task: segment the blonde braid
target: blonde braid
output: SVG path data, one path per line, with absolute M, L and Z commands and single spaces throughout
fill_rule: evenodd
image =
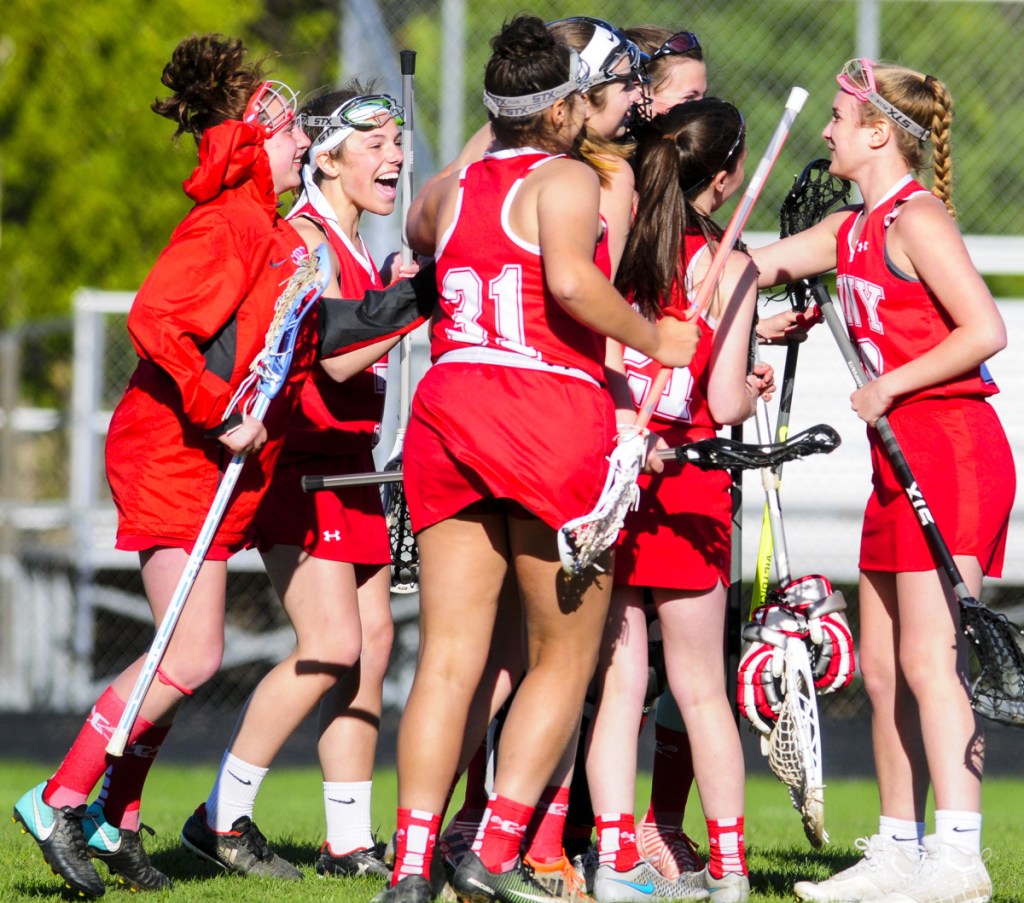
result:
M 925 76 L 924 85 L 930 90 L 934 98 L 934 107 L 931 119 L 931 136 L 934 178 L 932 192 L 943 201 L 952 218 L 956 219 L 956 212 L 952 200 L 952 164 L 950 135 L 951 131 L 953 100 L 942 82 L 930 76 Z

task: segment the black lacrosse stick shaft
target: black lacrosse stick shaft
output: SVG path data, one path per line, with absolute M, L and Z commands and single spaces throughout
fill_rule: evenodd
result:
M 917 483 L 887 417 L 883 415 L 877 420 L 875 427 L 883 443 L 893 469 L 913 508 L 937 563 L 947 576 L 959 601 L 976 605 L 980 604 L 971 595 Z M 855 348 L 826 288 L 820 284 L 811 288 L 816 301 L 853 377 L 858 388 L 867 385 L 869 378 Z

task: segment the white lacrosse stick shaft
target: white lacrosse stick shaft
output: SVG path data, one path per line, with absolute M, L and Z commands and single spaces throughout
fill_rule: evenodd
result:
M 194 583 L 198 575 L 242 469 L 246 455 L 235 454 L 226 469 L 192 552 L 180 577 L 167 610 L 158 628 L 120 719 L 105 750 L 109 755 L 118 757 L 123 755 L 131 730 L 158 669 Z M 256 400 L 251 413 L 252 417 L 263 420 L 271 399 L 261 394 Z
M 791 130 L 794 121 L 808 97 L 808 91 L 799 87 L 793 87 L 784 108 L 784 112 L 772 135 L 768 145 L 721 239 L 710 263 L 708 271 L 700 286 L 694 304 L 690 309 L 689 318 L 694 319 L 702 314 L 710 302 L 728 257 L 735 246 L 767 178 Z M 637 428 L 645 428 L 649 422 L 655 407 L 667 384 L 671 374 L 671 368 L 662 368 L 655 377 L 647 392 L 647 396 L 638 413 L 636 424 Z

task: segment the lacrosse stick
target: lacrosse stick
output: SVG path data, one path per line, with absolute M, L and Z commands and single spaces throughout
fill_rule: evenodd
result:
M 770 466 L 778 467 L 784 462 L 814 454 L 829 453 L 840 445 L 840 435 L 829 425 L 819 424 L 783 442 L 765 446 L 745 443 L 730 438 L 715 436 L 668 449 L 659 449 L 656 453 L 661 460 L 673 460 L 683 464 L 691 464 L 704 470 L 721 469 L 754 469 Z M 397 471 L 331 475 L 308 475 L 303 477 L 301 483 L 303 491 L 310 492 L 353 486 L 402 481 L 402 470 Z
M 326 288 L 331 278 L 332 269 L 326 244 L 321 244 L 313 255 L 307 255 L 300 261 L 275 304 L 274 316 L 267 333 L 264 347 L 251 364 L 248 375 L 228 404 L 223 419 L 241 412 L 256 420 L 263 420 L 271 402 L 287 378 L 300 325 Z M 133 727 L 225 511 L 246 459 L 245 454 L 235 454 L 225 470 L 211 506 L 164 616 L 161 621 L 119 721 L 106 747 L 106 753 L 116 757 L 122 756 Z
M 794 632 L 783 639 L 783 666 L 780 674 L 782 703 L 778 718 L 769 735 L 761 738 L 762 753 L 767 755 L 772 772 L 788 787 L 793 805 L 801 815 L 805 833 L 812 846 L 819 848 L 827 839 L 824 824 L 824 802 L 821 760 L 821 740 L 814 685 L 804 636 Z M 765 492 L 770 544 L 767 556 L 759 555 L 757 582 L 762 583 L 766 595 L 769 578 L 768 572 L 773 556 L 779 585 L 786 586 L 791 582 L 788 552 L 783 528 L 777 468 L 769 466 L 761 468 L 762 483 Z M 766 441 L 771 434 L 767 404 L 759 398 L 755 420 L 758 442 Z M 745 638 L 766 642 L 765 631 L 744 631 Z M 762 529 L 762 553 L 766 534 Z
M 786 641 L 782 676 L 784 697 L 777 722 L 769 739 L 762 738 L 762 753 L 766 747 L 769 764 L 774 774 L 787 785 L 794 808 L 801 813 L 805 834 L 814 848 L 821 848 L 829 839 L 824 827 L 824 787 L 822 770 L 821 737 L 814 682 L 807 649 L 803 641 L 795 639 Z
M 1024 653 L 1020 645 L 1024 633 L 1003 614 L 993 611 L 972 596 L 923 496 L 887 417 L 883 415 L 876 420 L 875 428 L 881 437 L 891 465 L 917 516 L 936 562 L 946 576 L 959 603 L 962 630 L 971 643 L 979 662 L 980 672 L 971 687 L 971 703 L 976 712 L 989 719 L 1016 726 L 1024 726 Z M 858 388 L 867 385 L 869 377 L 826 288 L 820 284 L 812 288 L 814 299 L 820 308 Z
M 639 500 L 639 489 L 635 481 L 647 459 L 646 429 L 657 403 L 667 386 L 673 368 L 662 368 L 655 377 L 638 412 L 633 432 L 618 443 L 609 457 L 609 472 L 596 507 L 589 513 L 569 521 L 558 530 L 559 557 L 563 568 L 567 574 L 580 574 L 614 543 L 629 511 L 635 509 Z M 709 304 L 721 273 L 768 175 L 808 94 L 804 89 L 795 86 L 787 99 L 783 115 L 716 249 L 693 306 L 687 315 L 691 320 L 699 317 Z
M 392 556 L 391 577 L 391 590 L 400 593 L 414 592 L 418 587 L 418 552 L 413 534 L 403 485 L 400 476 L 396 480 L 382 481 L 381 493 Z M 408 242 L 406 227 L 413 194 L 412 180 L 414 165 L 414 129 L 413 124 L 415 51 L 404 50 L 400 52 L 404 117 L 403 126 L 403 150 L 406 158 L 401 172 L 402 186 L 402 241 L 401 260 L 405 266 L 412 262 L 412 250 Z M 401 474 L 404 440 L 408 425 L 411 396 L 411 336 L 406 334 L 399 343 L 399 417 L 394 447 L 383 470 L 387 474 Z
M 825 159 L 816 159 L 805 166 L 784 199 L 780 209 L 780 238 L 785 238 L 804 230 L 820 221 L 836 207 L 848 201 L 851 182 L 833 177 L 828 171 L 829 161 Z M 791 339 L 786 341 L 786 353 L 779 399 L 779 409 L 776 423 L 775 442 L 784 442 L 788 436 L 800 342 Z M 755 582 L 753 587 L 752 610 L 764 603 L 767 596 L 774 539 L 771 526 L 770 503 L 766 503 L 762 522 Z M 811 279 L 787 284 L 784 295 L 789 299 L 792 310 L 802 313 L 806 310 L 810 285 L 818 282 L 818 276 Z M 781 482 L 781 463 L 774 472 L 776 482 Z

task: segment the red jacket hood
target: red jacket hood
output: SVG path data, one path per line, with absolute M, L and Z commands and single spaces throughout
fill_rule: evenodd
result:
M 274 188 L 269 159 L 264 149 L 264 138 L 261 128 L 236 120 L 228 120 L 204 131 L 199 148 L 199 164 L 183 185 L 186 194 L 197 204 L 212 200 L 226 189 L 237 188 L 247 182 L 251 182 L 251 189 L 272 215 L 276 211 L 278 199 Z

